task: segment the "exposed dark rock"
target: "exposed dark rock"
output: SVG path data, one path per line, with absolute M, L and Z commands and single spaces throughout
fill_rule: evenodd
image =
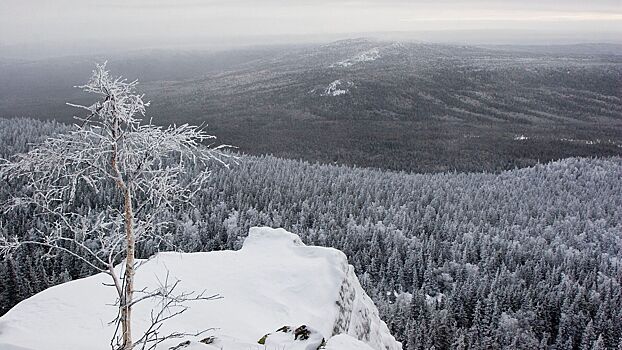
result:
M 283 332 L 287 333 L 291 331 L 291 327 L 289 326 L 284 326 L 276 330 L 276 332 Z
M 265 342 L 268 336 L 269 336 L 269 332 L 268 334 L 265 334 L 262 338 L 261 337 L 258 341 L 259 344 L 264 345 L 265 345 Z
M 309 338 L 310 332 L 307 327 L 306 325 L 303 325 L 299 327 L 294 331 L 295 339 L 296 340 L 306 340 Z
M 184 348 L 190 345 L 192 343 L 188 340 L 181 343 L 176 346 L 169 348 L 169 350 L 177 350 L 183 348 Z
M 216 337 L 214 336 L 210 336 L 198 341 L 205 344 L 213 344 L 216 339 Z

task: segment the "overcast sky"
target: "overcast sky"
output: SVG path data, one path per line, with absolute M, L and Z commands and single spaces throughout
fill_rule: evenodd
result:
M 143 42 L 145 47 L 174 42 L 190 43 L 193 39 L 291 35 L 407 31 L 500 30 L 525 30 L 556 33 L 584 33 L 588 38 L 591 33 L 622 33 L 622 0 L 382 0 L 188 0 L 0 0 L 0 45 L 61 44 L 94 41 L 114 43 Z

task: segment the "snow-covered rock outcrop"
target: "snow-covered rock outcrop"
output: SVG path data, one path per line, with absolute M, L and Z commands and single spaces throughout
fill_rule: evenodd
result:
M 322 336 L 327 350 L 399 350 L 402 346 L 391 335 L 370 298 L 366 295 L 343 253 L 331 248 L 305 246 L 298 236 L 282 229 L 252 228 L 241 250 L 203 253 L 161 253 L 143 264 L 136 275 L 137 289 L 155 286 L 169 274 L 169 279 L 180 279 L 179 291 L 202 291 L 220 294 L 223 298 L 218 300 L 194 302 L 186 312 L 167 323 L 162 332 L 172 331 L 193 332 L 213 327 L 217 329 L 201 335 L 160 344 L 159 349 L 166 349 L 184 342 L 183 349 L 194 350 L 226 350 L 311 349 Z M 107 349 L 114 330 L 109 323 L 115 316 L 115 292 L 110 288 L 101 285 L 108 282 L 108 276 L 100 274 L 50 288 L 20 303 L 0 319 L 0 349 L 40 350 Z M 148 325 L 149 311 L 154 305 L 138 304 L 134 312 L 134 331 L 137 336 Z M 303 325 L 314 331 L 305 339 L 293 339 L 292 332 L 275 336 L 269 335 L 285 325 L 296 327 Z M 267 335 L 267 343 L 263 345 L 257 342 Z M 209 336 L 211 345 L 200 342 Z
M 335 80 L 328 85 L 321 94 L 321 96 L 334 96 L 332 97 L 343 95 L 350 93 L 349 88 L 354 86 L 354 83 L 349 81 Z

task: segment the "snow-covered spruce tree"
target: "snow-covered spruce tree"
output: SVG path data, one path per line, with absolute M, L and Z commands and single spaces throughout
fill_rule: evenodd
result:
M 0 176 L 14 185 L 16 194 L 3 208 L 8 211 L 27 205 L 47 219 L 45 227 L 26 239 L 0 237 L 0 253 L 7 256 L 25 244 L 41 245 L 49 249 L 47 256 L 52 257 L 59 252 L 71 255 L 96 271 L 108 274 L 118 296 L 118 314 L 114 321 L 116 331 L 111 342 L 113 349 L 129 350 L 160 342 L 167 337 L 158 333 L 161 323 L 172 315 L 184 312 L 184 308 L 152 313 L 152 326 L 136 340 L 132 336 L 132 307 L 141 301 L 154 297 L 163 298 L 159 305 L 179 305 L 184 301 L 213 298 L 194 293 L 173 293 L 177 283 L 165 283 L 155 290 L 136 290 L 134 284 L 135 271 L 139 266 L 135 260 L 135 247 L 142 242 L 166 243 L 169 222 L 163 220 L 163 213 L 190 204 L 190 200 L 203 186 L 210 173 L 210 164 L 214 161 L 227 167 L 229 156 L 221 151 L 227 146 L 209 147 L 201 144 L 216 137 L 204 133 L 204 128 L 186 125 L 164 128 L 142 121 L 148 104 L 135 90 L 137 82 L 111 77 L 104 64 L 97 66 L 87 84 L 79 87 L 87 92 L 99 95 L 102 99 L 89 106 L 73 105 L 89 112 L 85 117 L 75 117 L 80 123 L 70 131 L 48 139 L 32 150 L 0 164 Z M 85 212 L 76 205 L 76 199 L 88 192 L 100 198 L 99 202 L 93 204 Z M 173 333 L 171 337 L 180 337 L 186 333 Z M 122 262 L 122 268 L 115 270 L 115 265 Z

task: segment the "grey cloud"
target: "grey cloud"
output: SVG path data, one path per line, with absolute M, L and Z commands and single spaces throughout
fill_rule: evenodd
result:
M 397 31 L 499 29 L 537 28 L 541 30 L 622 31 L 622 0 L 436 0 L 202 0 L 54 0 L 1 0 L 0 5 L 0 44 L 11 45 L 30 43 L 71 43 L 90 40 L 106 41 L 113 44 L 117 42 L 143 42 L 156 47 L 165 42 L 184 40 L 190 42 L 208 37 L 226 38 L 250 35 L 291 35 Z

